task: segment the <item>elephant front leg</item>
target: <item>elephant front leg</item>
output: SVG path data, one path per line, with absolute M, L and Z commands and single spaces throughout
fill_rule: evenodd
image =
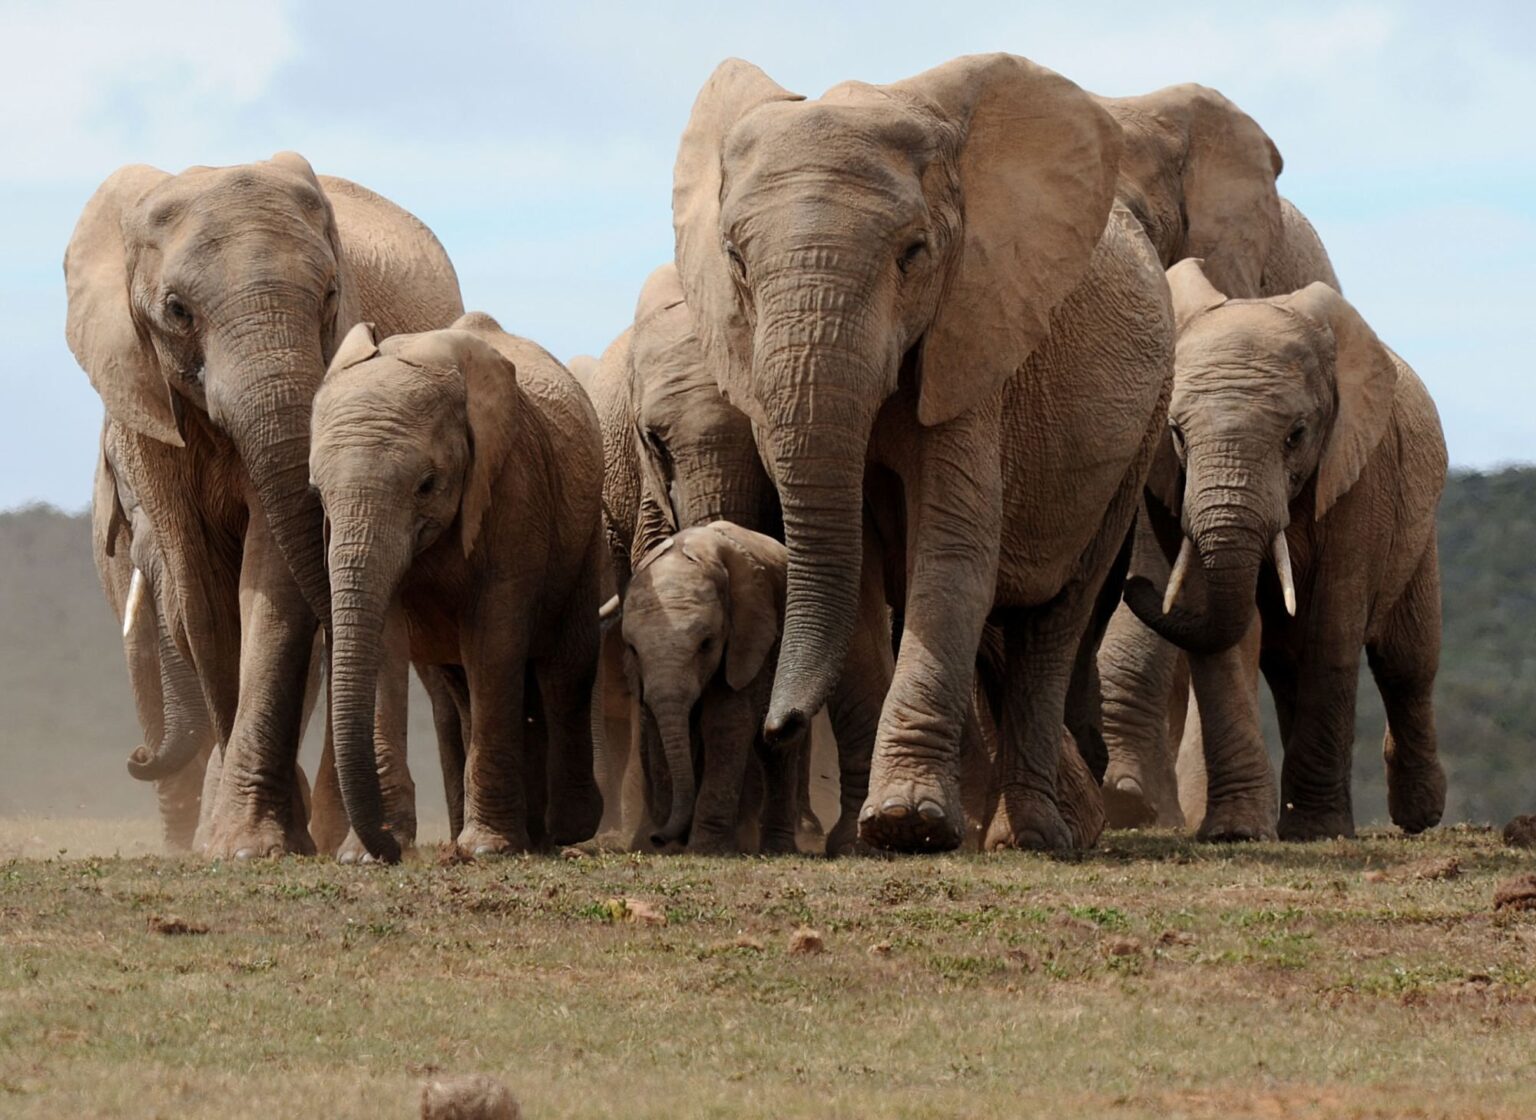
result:
M 254 858 L 286 853 L 315 854 L 294 782 L 305 691 L 316 625 L 315 618 L 275 545 L 259 506 L 252 504 L 241 566 L 241 636 L 238 702 L 233 727 L 225 751 L 219 792 L 209 830 L 208 854 L 215 858 Z
M 464 826 L 457 838 L 457 847 L 465 855 L 477 858 L 530 850 L 528 803 L 524 787 L 526 642 L 518 612 L 510 606 L 523 598 L 503 589 L 487 588 L 479 597 L 482 607 L 466 637 L 465 665 L 469 695 L 470 733 L 465 768 Z
M 1184 702 L 1188 683 L 1180 680 L 1175 691 L 1179 654 L 1177 648 L 1159 638 L 1122 602 L 1112 618 L 1099 653 L 1098 663 L 1102 694 L 1104 736 L 1109 760 L 1102 785 L 1105 810 L 1111 827 L 1178 827 L 1183 823 L 1178 794 L 1174 752 L 1169 743 L 1170 704 Z
M 541 661 L 538 671 L 539 689 L 548 732 L 549 804 L 547 814 L 548 834 L 556 845 L 578 844 L 595 836 L 603 816 L 604 798 L 594 774 L 592 700 L 598 669 L 599 650 L 597 557 L 593 554 L 584 585 L 573 595 L 573 608 L 567 612 L 552 653 Z
M 762 717 L 746 693 L 729 690 L 721 684 L 710 685 L 701 700 L 698 735 L 703 745 L 703 763 L 686 850 L 694 854 L 728 854 L 738 850 L 738 836 L 749 762 Z M 766 852 L 768 817 L 774 810 L 773 799 L 787 796 L 770 780 L 763 791 L 760 839 Z M 775 851 L 794 850 L 794 821 L 780 819 Z M 784 755 L 793 759 L 796 744 L 784 744 Z M 789 848 L 782 848 L 786 828 Z M 791 805 L 795 805 L 792 788 L 788 793 Z M 777 748 L 765 750 L 764 755 L 777 752 Z
M 860 816 L 860 838 L 876 847 L 915 852 L 954 849 L 964 836 L 964 815 L 960 784 L 960 736 L 972 692 L 978 644 L 996 590 L 1002 508 L 996 403 L 919 435 L 917 457 L 903 469 L 908 511 L 909 564 L 901 640 L 892 682 L 882 709 L 871 766 L 869 792 Z
M 203 748 L 192 761 L 172 775 L 157 780 L 155 784 L 164 842 L 168 852 L 184 852 L 192 850 L 199 821 L 203 787 L 209 758 L 214 748 L 210 745 Z
M 1198 716 L 1198 735 L 1203 744 L 1205 764 L 1205 812 L 1197 834 L 1199 840 L 1220 842 L 1275 839 L 1276 795 L 1274 778 L 1262 737 L 1258 706 L 1258 649 L 1261 629 L 1256 612 L 1245 637 L 1235 647 L 1216 655 L 1190 655 L 1190 670 Z

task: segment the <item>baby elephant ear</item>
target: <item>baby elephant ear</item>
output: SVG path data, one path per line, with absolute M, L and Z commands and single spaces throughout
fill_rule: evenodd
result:
M 490 506 L 494 484 L 504 469 L 511 449 L 517 389 L 517 371 L 514 362 L 494 342 L 501 330 L 489 316 L 464 316 L 446 333 L 457 336 L 457 362 L 464 379 L 470 460 L 463 487 L 459 518 L 462 551 L 466 557 L 471 556 Z
M 1212 285 L 1204 271 L 1204 261 L 1198 258 L 1188 258 L 1177 263 L 1166 272 L 1175 316 L 1176 329 L 1180 332 L 1197 316 L 1226 302 L 1227 297 Z
M 369 322 L 358 322 L 347 333 L 332 360 L 328 372 L 333 372 L 359 364 L 375 357 L 379 354 L 373 324 Z
M 719 539 L 719 554 L 728 575 L 729 631 L 725 660 L 726 681 L 733 690 L 745 689 L 762 671 L 768 655 L 779 638 L 783 614 L 787 556 L 779 542 L 724 521 L 711 523 L 708 527 Z
M 1317 470 L 1315 516 L 1320 520 L 1355 482 L 1390 426 L 1397 380 L 1397 360 L 1359 314 L 1338 292 L 1322 282 L 1315 282 L 1300 291 L 1277 301 L 1331 332 L 1335 350 L 1336 414 Z

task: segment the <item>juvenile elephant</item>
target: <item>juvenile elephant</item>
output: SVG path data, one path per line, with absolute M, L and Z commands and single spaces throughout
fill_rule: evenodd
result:
M 247 857 L 314 849 L 296 806 L 293 774 L 304 690 L 316 622 L 329 623 L 329 597 L 319 503 L 309 488 L 308 443 L 311 404 L 330 358 L 351 324 L 366 317 L 387 333 L 444 327 L 463 312 L 454 270 L 438 241 L 417 219 L 376 194 L 346 180 L 317 176 L 301 155 L 283 153 L 266 162 L 222 168 L 194 167 L 175 176 L 144 165 L 124 166 L 107 179 L 86 205 L 66 251 L 67 340 L 113 420 L 112 459 L 146 510 L 165 563 L 167 626 L 200 678 L 217 738 L 225 744 L 225 764 L 208 847 L 209 855 Z
M 1318 280 L 1342 290 L 1323 245 L 1306 218 L 1276 190 L 1283 164 L 1279 150 L 1259 124 L 1216 90 L 1185 83 L 1135 97 L 1099 99 L 1121 127 L 1124 144 L 1116 196 L 1138 218 L 1166 268 L 1189 257 L 1200 257 L 1214 286 L 1235 297 L 1286 294 Z M 1103 792 L 1112 825 L 1183 824 L 1180 801 L 1174 763 L 1177 754 L 1201 755 L 1200 720 L 1189 697 L 1188 673 L 1176 649 L 1150 632 L 1123 603 L 1109 624 L 1097 658 L 1103 696 L 1103 733 L 1108 755 Z M 1256 632 L 1247 668 L 1255 686 L 1258 673 Z
M 625 597 L 622 629 L 631 671 L 646 714 L 642 745 L 657 847 L 684 840 L 691 852 L 735 851 L 739 827 L 756 815 L 744 799 L 749 785 L 761 785 L 760 849 L 765 852 L 795 852 L 801 796 L 801 755 L 810 746 L 805 740 L 769 746 L 761 733 L 773 681 L 783 608 L 787 552 L 779 541 L 719 520 L 668 537 L 640 562 Z M 890 675 L 890 648 L 878 624 L 863 627 L 853 644 L 831 701 L 835 709 L 864 711 L 866 735 L 839 738 L 841 817 L 827 839 L 828 855 L 849 854 L 855 843 L 858 812 L 865 797 L 875 721 Z M 748 782 L 749 771 L 761 769 L 761 782 Z
M 586 840 L 597 827 L 602 803 L 593 779 L 589 701 L 595 670 L 603 547 L 599 511 L 602 462 L 595 415 L 585 394 L 559 363 L 533 343 L 507 334 L 488 316 L 475 312 L 438 331 L 377 340 L 369 323 L 357 324 L 345 339 L 315 400 L 309 465 L 326 517 L 334 635 L 331 715 L 342 794 L 353 829 L 370 854 L 381 860 L 399 859 L 399 846 L 384 824 L 372 742 L 380 647 L 387 629 L 407 626 L 412 660 L 441 668 L 467 730 L 461 851 L 476 856 Z
M 1113 202 L 1122 138 L 1113 118 L 1078 86 L 1019 57 L 968 56 L 889 87 L 847 83 L 808 103 L 739 59 L 721 64 L 699 95 L 679 147 L 673 194 L 678 274 L 721 391 L 748 415 L 781 501 L 789 557 L 786 620 L 766 731 L 772 740 L 796 737 L 840 676 L 866 575 L 873 571 L 904 621 L 894 680 L 883 707 L 860 834 L 872 845 L 907 850 L 953 848 L 963 837 L 958 758 L 983 625 L 990 617 L 1003 628 L 1005 660 L 993 706 L 1000 712 L 999 804 L 985 841 L 989 847 L 1064 848 L 1072 838 L 1057 804 L 1057 773 L 1069 678 L 1102 585 L 1123 544 L 1163 421 L 1171 376 L 1172 319 L 1159 261 L 1133 217 Z M 874 523 L 867 565 L 863 514 L 867 504 Z
M 1262 622 L 1261 667 L 1275 698 L 1285 750 L 1278 834 L 1300 840 L 1354 834 L 1349 783 L 1360 650 L 1363 645 L 1387 711 L 1385 751 L 1391 819 L 1412 833 L 1439 822 L 1446 787 L 1437 751 L 1431 696 L 1441 638 L 1435 515 L 1446 472 L 1446 451 L 1435 407 L 1420 381 L 1335 290 L 1318 282 L 1288 296 L 1230 300 L 1209 282 L 1198 261 L 1188 260 L 1168 272 L 1180 332 L 1166 455 L 1148 485 L 1147 519 L 1125 599 L 1148 626 L 1190 652 L 1191 673 L 1203 720 L 1208 792 L 1202 838 L 1257 838 L 1275 835 L 1275 788 L 1260 735 L 1255 690 L 1241 685 L 1243 666 L 1234 648 L 1250 629 L 1256 601 Z M 1154 531 L 1165 561 L 1178 552 L 1165 587 L 1156 589 Z

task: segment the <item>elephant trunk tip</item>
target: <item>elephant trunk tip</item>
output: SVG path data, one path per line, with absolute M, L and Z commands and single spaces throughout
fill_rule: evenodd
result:
M 764 738 L 769 745 L 777 747 L 794 742 L 804 733 L 809 723 L 807 715 L 800 707 L 775 701 L 770 707 L 763 729 Z

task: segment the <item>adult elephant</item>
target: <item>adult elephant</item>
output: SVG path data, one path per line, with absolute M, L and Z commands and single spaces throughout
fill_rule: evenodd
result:
M 1171 374 L 1172 320 L 1159 262 L 1133 217 L 1113 204 L 1121 131 L 1090 95 L 1060 76 L 1013 55 L 966 56 L 893 86 L 847 83 L 808 103 L 740 59 L 722 63 L 700 93 L 680 144 L 673 186 L 678 272 L 722 392 L 747 413 L 780 496 L 790 560 L 782 651 L 765 730 L 788 738 L 821 706 L 840 671 L 859 608 L 863 572 L 883 569 L 889 600 L 904 607 L 904 630 L 893 683 L 883 706 L 861 836 L 874 845 L 914 851 L 955 847 L 963 835 L 957 747 L 970 702 L 979 640 L 989 614 L 1004 630 L 998 806 L 986 834 L 988 847 L 1066 848 L 1071 834 L 1057 807 L 1056 779 L 1066 695 L 1075 656 L 1106 574 L 1120 551 L 1164 418 Z M 874 565 L 864 565 L 864 503 L 875 519 Z
M 222 168 L 196 167 L 175 175 L 144 165 L 124 166 L 107 179 L 87 203 L 66 252 L 67 338 L 119 433 L 112 455 L 148 514 L 166 563 L 170 631 L 198 673 L 226 760 L 207 851 L 214 856 L 249 857 L 313 849 L 304 822 L 294 810 L 294 765 L 306 673 L 317 619 L 329 621 L 329 595 L 319 503 L 308 486 L 309 407 L 330 358 L 352 323 L 366 318 L 385 334 L 443 327 L 463 312 L 456 277 L 443 248 L 424 225 L 391 202 L 347 180 L 317 176 L 302 156 L 284 152 L 265 162 Z
M 1166 269 L 1187 258 L 1200 258 L 1217 288 L 1243 298 L 1284 294 L 1320 280 L 1339 291 L 1339 284 L 1325 249 L 1309 221 L 1276 188 L 1284 163 L 1274 142 L 1254 119 L 1218 91 L 1198 84 L 1181 84 L 1136 97 L 1098 99 L 1120 126 L 1125 145 L 1116 188 L 1117 198 L 1138 218 Z M 1203 751 L 1199 720 L 1191 702 L 1187 670 L 1178 651 L 1149 629 L 1123 604 L 1111 620 L 1097 658 L 1103 697 L 1103 732 L 1109 760 L 1102 782 L 1110 824 L 1122 827 L 1149 824 L 1178 828 L 1203 808 L 1204 795 L 1180 797 L 1175 757 L 1197 758 Z M 1257 688 L 1257 631 L 1247 645 L 1245 680 Z

